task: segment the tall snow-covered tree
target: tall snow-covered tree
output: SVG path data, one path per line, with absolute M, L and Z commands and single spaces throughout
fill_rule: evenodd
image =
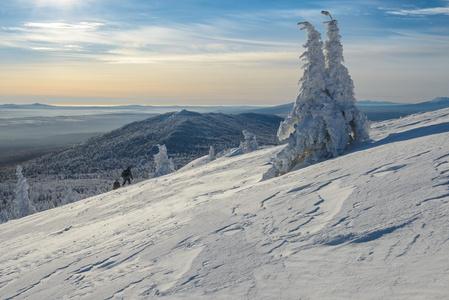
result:
M 324 50 L 326 65 L 326 86 L 327 90 L 330 95 L 338 105 L 344 116 L 347 126 L 347 130 L 352 140 L 365 140 L 369 138 L 369 123 L 366 117 L 357 109 L 354 88 L 354 84 L 349 74 L 348 70 L 343 64 L 344 60 L 343 51 L 343 47 L 341 43 L 341 37 L 339 34 L 338 20 L 333 20 L 328 11 L 322 11 L 322 14 L 331 17 L 330 21 L 325 22 L 326 26 L 328 40 L 324 44 Z
M 328 88 L 329 77 L 326 66 L 326 61 L 323 51 L 323 44 L 320 33 L 308 22 L 302 22 L 297 24 L 302 26 L 301 30 L 306 30 L 307 42 L 304 46 L 306 50 L 301 57 L 304 62 L 304 74 L 300 81 L 301 86 L 299 95 L 291 112 L 281 124 L 278 131 L 279 140 L 289 139 L 286 147 L 271 160 L 272 167 L 263 175 L 263 179 L 267 179 L 287 173 L 294 168 L 311 164 L 341 154 L 356 136 L 351 129 L 354 122 L 352 118 L 347 118 L 346 113 L 341 103 L 334 99 Z
M 302 26 L 301 30 L 306 30 L 307 43 L 302 46 L 307 49 L 300 57 L 304 62 L 303 68 L 304 72 L 302 77 L 299 82 L 300 86 L 300 92 L 292 110 L 281 124 L 277 134 L 280 141 L 284 140 L 290 137 L 296 129 L 296 126 L 305 116 L 309 114 L 310 106 L 317 102 L 329 102 L 328 96 L 325 92 L 326 86 L 326 76 L 324 55 L 322 50 L 323 46 L 323 42 L 321 40 L 321 35 L 309 22 L 302 22 L 297 24 Z
M 290 113 L 280 125 L 277 135 L 280 140 L 290 139 L 288 145 L 271 160 L 272 167 L 264 174 L 264 179 L 275 177 L 286 173 L 294 167 L 308 158 L 313 159 L 323 155 L 327 147 L 326 142 L 330 135 L 326 132 L 328 127 L 324 122 L 324 117 L 323 113 L 330 113 L 333 109 L 333 101 L 326 92 L 326 78 L 325 61 L 323 51 L 323 43 L 321 39 L 321 34 L 315 30 L 314 26 L 307 22 L 302 22 L 297 24 L 302 26 L 301 30 L 306 30 L 307 43 L 303 45 L 306 50 L 300 57 L 304 62 L 304 72 L 300 82 L 300 92 L 296 100 L 294 107 Z
M 156 164 L 156 169 L 154 173 L 153 174 L 153 178 L 162 176 L 174 172 L 174 166 L 173 162 L 171 158 L 170 159 L 168 158 L 167 149 L 165 145 L 157 145 L 159 150 L 159 152 L 153 156 Z
M 16 187 L 14 190 L 15 195 L 14 200 L 14 212 L 16 218 L 21 218 L 37 212 L 35 208 L 29 198 L 28 191 L 29 186 L 25 178 L 22 173 L 22 168 L 18 165 L 16 169 L 16 174 L 18 178 L 18 182 Z
M 255 135 L 245 129 L 245 130 L 242 131 L 243 134 L 245 139 L 244 142 L 242 142 L 240 147 L 243 151 L 244 153 L 248 153 L 259 149 L 259 146 Z

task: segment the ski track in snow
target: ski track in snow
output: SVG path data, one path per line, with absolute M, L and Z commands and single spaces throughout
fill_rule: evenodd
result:
M 175 173 L 135 184 L 101 195 L 0 225 L 0 299 L 310 299 L 422 299 L 426 298 L 441 299 L 449 297 L 449 263 L 447 259 L 449 248 L 449 144 L 449 109 L 373 124 L 372 140 L 343 155 L 267 181 L 261 181 L 261 176 L 269 167 L 266 162 L 280 147 L 263 149 L 243 155 L 221 158 L 207 164 L 195 163 Z

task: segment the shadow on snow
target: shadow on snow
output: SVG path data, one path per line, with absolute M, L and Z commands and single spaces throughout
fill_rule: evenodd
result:
M 359 148 L 353 150 L 356 152 L 369 149 L 388 144 L 410 140 L 422 137 L 444 133 L 449 131 L 449 122 L 443 123 L 421 127 L 402 132 L 390 134 L 385 138 L 375 142 L 365 144 Z

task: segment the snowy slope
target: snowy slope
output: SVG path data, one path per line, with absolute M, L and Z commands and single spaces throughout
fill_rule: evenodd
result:
M 262 175 L 269 167 L 266 162 L 283 146 L 264 149 L 240 156 L 226 157 L 193 168 L 191 164 L 175 173 L 143 182 L 98 196 L 0 225 L 0 299 L 328 299 L 441 299 L 449 297 L 449 109 L 373 124 L 372 133 L 373 140 L 342 156 L 266 181 L 260 181 Z

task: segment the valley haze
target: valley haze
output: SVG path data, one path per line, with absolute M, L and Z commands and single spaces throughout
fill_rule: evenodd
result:
M 129 123 L 142 120 L 163 113 L 185 109 L 202 113 L 212 112 L 217 113 L 229 113 L 234 114 L 248 112 L 267 114 L 272 114 L 284 117 L 291 111 L 292 103 L 276 106 L 150 106 L 138 105 L 116 106 L 56 106 L 37 103 L 24 105 L 12 104 L 0 104 L 0 166 L 13 165 L 50 152 L 61 147 L 81 142 L 89 138 L 118 128 Z M 414 113 L 435 110 L 449 106 L 449 97 L 440 97 L 433 100 L 414 104 L 407 104 L 390 102 L 364 101 L 357 101 L 358 108 L 372 121 L 376 121 L 402 117 Z
M 179 111 L 186 108 L 199 112 L 238 113 L 254 109 L 253 106 L 234 107 L 230 106 L 143 106 L 139 105 L 99 107 L 95 106 L 54 106 L 36 103 L 27 105 L 6 104 L 0 105 L 0 167 L 19 163 L 42 155 L 65 146 L 81 142 L 91 137 L 99 135 L 133 122 L 143 120 L 164 113 L 172 111 Z

